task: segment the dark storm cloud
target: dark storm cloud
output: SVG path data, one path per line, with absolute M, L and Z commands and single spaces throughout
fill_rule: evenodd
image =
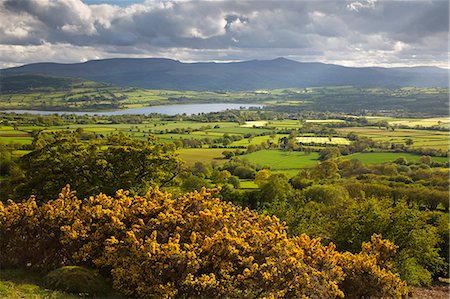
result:
M 185 60 L 234 60 L 285 56 L 300 60 L 332 62 L 359 65 L 384 64 L 400 61 L 404 64 L 446 64 L 448 33 L 449 3 L 445 1 L 378 1 L 374 0 L 342 1 L 218 1 L 196 2 L 147 1 L 126 6 L 106 4 L 88 5 L 78 0 L 7 0 L 0 3 L 0 49 L 4 65 L 25 62 L 36 57 L 36 50 L 42 49 L 43 60 L 65 59 L 69 61 L 116 56 L 163 56 Z

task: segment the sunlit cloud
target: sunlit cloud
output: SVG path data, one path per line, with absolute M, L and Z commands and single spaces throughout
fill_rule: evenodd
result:
M 448 66 L 448 35 L 449 3 L 445 1 L 378 1 L 372 0 L 350 1 L 185 1 L 108 1 L 92 0 L 84 2 L 80 0 L 5 0 L 0 3 L 0 66 L 3 67 L 41 61 L 72 62 L 113 57 L 164 57 L 187 61 L 231 61 L 253 59 L 272 59 L 280 56 L 303 61 L 317 61 L 357 66 L 378 65 L 382 66 L 399 65 L 429 65 Z

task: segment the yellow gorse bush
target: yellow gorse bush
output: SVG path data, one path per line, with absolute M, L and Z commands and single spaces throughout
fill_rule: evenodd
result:
M 0 231 L 1 265 L 31 265 L 37 268 L 53 268 L 61 265 L 78 264 L 91 266 L 112 277 L 115 288 L 126 296 L 145 298 L 320 298 L 330 298 L 359 296 L 361 290 L 367 290 L 369 296 L 373 295 L 399 298 L 408 296 L 406 285 L 391 271 L 389 259 L 396 249 L 394 245 L 378 236 L 374 236 L 371 243 L 364 244 L 362 253 L 356 254 L 336 252 L 334 244 L 323 246 L 318 239 L 311 239 L 305 234 L 288 239 L 285 225 L 276 218 L 262 215 L 221 201 L 205 190 L 173 198 L 171 194 L 161 192 L 157 189 L 150 190 L 145 196 L 130 197 L 128 192 L 120 190 L 112 197 L 101 194 L 79 201 L 67 186 L 62 191 L 58 198 L 38 206 L 33 197 L 21 203 L 9 201 L 4 205 L 0 203 Z

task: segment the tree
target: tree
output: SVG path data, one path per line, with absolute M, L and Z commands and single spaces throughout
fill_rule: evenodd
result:
M 327 160 L 317 165 L 313 170 L 313 172 L 316 178 L 321 179 L 327 179 L 331 180 L 336 179 L 340 177 L 339 173 L 339 169 L 337 165 L 334 161 L 330 160 Z
M 34 194 L 40 199 L 48 198 L 56 195 L 63 186 L 70 184 L 77 188 L 80 196 L 82 197 L 101 192 L 112 195 L 117 190 L 124 187 L 139 193 L 143 192 L 152 186 L 163 187 L 172 181 L 182 170 L 182 162 L 171 149 L 155 142 L 152 138 L 146 141 L 135 140 L 121 134 L 109 136 L 107 149 L 102 149 L 102 144 L 91 142 L 84 143 L 75 135 L 58 135 L 53 142 L 49 143 L 42 148 L 34 151 L 24 156 L 19 160 L 19 164 L 24 173 L 24 177 L 20 181 L 12 182 L 16 185 L 15 192 L 16 197 L 21 197 L 30 192 Z
M 437 228 L 428 223 L 427 217 L 419 211 L 418 207 L 411 207 L 404 201 L 400 201 L 394 206 L 391 199 L 370 198 L 361 202 L 353 201 L 345 211 L 340 215 L 335 224 L 332 240 L 340 250 L 359 251 L 361 243 L 370 240 L 371 235 L 375 233 L 380 234 L 392 241 L 398 246 L 398 253 L 394 260 L 396 268 L 402 278 L 415 285 L 430 284 L 433 275 L 440 272 L 445 260 L 439 254 L 439 237 Z
M 298 150 L 299 147 L 294 137 L 293 139 L 289 139 L 286 145 L 285 149 L 290 152 L 297 150 Z
M 319 160 L 323 161 L 331 159 L 334 159 L 340 156 L 340 152 L 338 148 L 336 147 L 327 147 L 319 151 Z
M 268 178 L 266 183 L 261 186 L 260 191 L 260 202 L 261 204 L 276 202 L 285 201 L 293 195 L 294 190 L 289 183 L 288 179 L 285 174 L 281 173 L 276 173 L 278 174 L 273 174 Z
M 208 163 L 202 162 L 198 161 L 200 162 L 196 162 L 193 167 L 193 173 L 194 175 L 206 178 L 208 178 L 211 176 L 212 172 L 212 168 L 210 164 Z
M 394 163 L 397 164 L 402 165 L 406 165 L 407 163 L 407 162 L 406 158 L 402 157 L 399 157 L 395 159 Z
M 197 190 L 198 191 L 202 189 L 204 187 L 208 187 L 208 181 L 203 178 L 197 176 L 192 174 L 190 174 L 185 178 L 184 178 L 181 186 L 184 191 L 189 192 Z
M 229 171 L 225 170 L 219 171 L 221 170 L 214 169 L 212 174 L 211 179 L 216 185 L 225 184 L 231 176 L 231 174 Z
M 223 155 L 225 159 L 230 159 L 235 156 L 235 153 L 234 152 L 229 150 L 226 150 L 222 152 L 222 156 Z
M 343 200 L 348 199 L 349 195 L 346 189 L 341 186 L 329 185 L 313 185 L 306 188 L 303 193 L 307 201 L 314 201 L 327 204 L 333 204 Z
M 258 171 L 255 176 L 254 182 L 260 187 L 261 187 L 265 184 L 266 184 L 268 180 L 271 175 L 270 170 L 266 169 L 265 169 Z
M 240 187 L 240 181 L 238 177 L 236 176 L 230 176 L 228 179 L 228 183 L 230 184 L 236 189 Z
M 235 175 L 239 177 L 241 179 L 254 179 L 256 174 L 254 169 L 248 166 L 240 165 L 241 166 L 237 166 L 233 171 L 233 175 Z
M 349 177 L 353 175 L 358 175 L 364 173 L 365 169 L 363 165 L 360 160 L 356 159 L 353 159 L 349 160 L 344 160 L 339 162 L 338 166 L 340 173 L 342 177 Z
M 420 163 L 430 165 L 432 161 L 432 158 L 429 156 L 421 156 L 419 159 L 419 161 Z

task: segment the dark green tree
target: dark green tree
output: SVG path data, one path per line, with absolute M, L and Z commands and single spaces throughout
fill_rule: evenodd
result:
M 171 149 L 155 142 L 154 138 L 150 138 L 146 141 L 134 140 L 122 134 L 111 136 L 106 144 L 101 144 L 93 141 L 83 142 L 75 135 L 57 135 L 54 141 L 47 144 L 42 148 L 31 152 L 20 159 L 19 164 L 24 173 L 24 177 L 14 182 L 15 188 L 14 192 L 17 198 L 25 197 L 32 193 L 40 199 L 54 198 L 66 184 L 70 184 L 78 193 L 80 197 L 102 192 L 108 194 L 112 194 L 119 189 L 128 189 L 139 193 L 144 192 L 151 186 L 163 187 L 173 180 L 182 170 L 182 162 Z

